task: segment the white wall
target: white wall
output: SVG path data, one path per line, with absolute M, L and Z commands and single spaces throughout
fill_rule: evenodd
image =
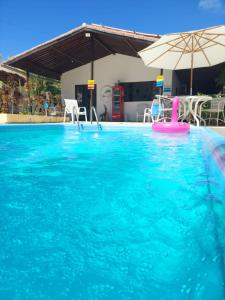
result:
M 119 81 L 124 82 L 154 81 L 160 73 L 160 69 L 147 68 L 141 60 L 142 59 L 119 54 L 111 55 L 95 61 L 94 66 L 94 76 L 97 86 L 97 109 L 98 115 L 104 111 L 103 104 L 106 103 L 111 116 L 111 99 L 109 94 L 108 97 L 102 97 L 107 86 L 112 86 Z M 87 80 L 90 79 L 90 72 L 91 66 L 88 64 L 69 71 L 62 74 L 61 78 L 62 88 L 62 98 L 75 98 L 75 85 L 83 84 L 87 84 Z M 127 121 L 132 121 L 136 120 L 137 105 L 141 102 L 125 102 L 125 113 Z M 172 72 L 164 69 L 165 85 L 172 86 Z

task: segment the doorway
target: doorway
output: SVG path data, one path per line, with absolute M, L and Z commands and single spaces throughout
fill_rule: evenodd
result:
M 90 112 L 90 90 L 88 90 L 87 85 L 83 84 L 85 85 L 75 85 L 75 99 L 77 99 L 78 103 L 78 105 L 82 107 L 86 107 L 88 118 L 89 120 Z M 97 107 L 96 106 L 96 93 L 97 87 L 95 84 L 95 88 L 93 91 L 93 106 Z

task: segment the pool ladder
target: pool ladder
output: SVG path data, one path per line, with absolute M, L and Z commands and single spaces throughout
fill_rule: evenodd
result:
M 93 116 L 94 116 L 96 121 L 97 127 L 98 130 L 102 130 L 102 127 L 100 123 L 99 122 L 95 107 L 93 106 L 91 106 L 90 111 L 90 122 L 92 125 L 93 121 Z M 83 128 L 84 130 L 84 128 L 83 124 L 80 124 L 79 119 L 78 117 L 77 119 L 77 123 L 79 131 L 81 127 L 82 130 Z

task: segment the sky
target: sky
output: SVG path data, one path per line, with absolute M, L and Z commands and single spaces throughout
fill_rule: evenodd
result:
M 20 53 L 65 32 L 70 30 L 84 23 L 93 23 L 125 29 L 148 33 L 158 34 L 162 34 L 200 29 L 206 27 L 225 24 L 225 0 L 139 0 L 110 0 L 51 0 L 0 0 L 0 50 L 1 60 L 3 60 Z

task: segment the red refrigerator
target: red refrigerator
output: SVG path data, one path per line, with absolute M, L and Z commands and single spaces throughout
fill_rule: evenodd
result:
M 123 86 L 119 85 L 113 87 L 112 100 L 112 121 L 123 121 L 124 119 L 124 90 Z

